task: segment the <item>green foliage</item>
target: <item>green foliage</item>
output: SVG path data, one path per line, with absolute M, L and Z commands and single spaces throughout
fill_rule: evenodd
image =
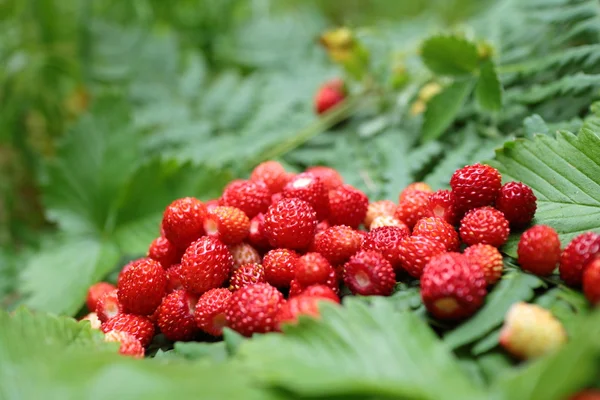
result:
M 492 111 L 498 111 L 502 105 L 502 87 L 493 63 L 488 61 L 483 64 L 480 73 L 475 91 L 475 95 L 478 102 L 481 107 Z
M 421 55 L 426 66 L 436 74 L 444 75 L 459 76 L 473 73 L 477 69 L 479 59 L 476 45 L 464 38 L 456 36 L 433 36 L 424 42 L 421 49 Z

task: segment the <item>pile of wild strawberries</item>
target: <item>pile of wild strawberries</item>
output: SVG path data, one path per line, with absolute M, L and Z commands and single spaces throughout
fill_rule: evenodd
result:
M 219 199 L 206 202 L 190 197 L 175 200 L 164 211 L 160 236 L 151 243 L 146 257 L 130 262 L 121 270 L 116 287 L 103 281 L 89 288 L 87 306 L 92 313 L 85 317 L 107 334 L 106 339 L 121 342 L 121 353 L 142 357 L 157 331 L 171 341 L 189 341 L 205 335 L 220 336 L 226 326 L 245 336 L 280 330 L 283 324 L 295 322 L 302 313 L 319 318 L 319 301 L 340 303 L 340 288 L 342 284 L 354 295 L 391 295 L 397 281 L 420 279 L 422 301 L 432 317 L 442 320 L 461 320 L 474 314 L 484 303 L 488 288 L 499 280 L 503 270 L 503 260 L 498 248 L 506 242 L 511 228 L 520 229 L 530 224 L 536 210 L 536 197 L 529 187 L 519 181 L 502 184 L 500 172 L 490 166 L 479 164 L 467 166 L 454 172 L 450 182 L 451 190 L 434 191 L 424 183 L 412 183 L 400 193 L 398 203 L 388 200 L 370 202 L 365 193 L 345 183 L 336 170 L 322 166 L 312 167 L 299 174 L 288 173 L 278 162 L 269 161 L 256 166 L 248 180 L 235 180 L 228 184 Z M 582 285 L 586 294 L 594 304 L 600 297 L 600 234 L 585 233 L 573 240 L 562 252 L 558 235 L 551 227 L 539 225 L 524 231 L 518 247 L 518 259 L 523 270 L 542 276 L 550 275 L 559 263 L 560 276 L 568 285 Z M 514 355 L 523 358 L 541 354 L 565 341 L 563 325 L 538 306 L 519 303 L 510 310 L 499 342 Z M 537 346 L 523 345 L 524 336 Z

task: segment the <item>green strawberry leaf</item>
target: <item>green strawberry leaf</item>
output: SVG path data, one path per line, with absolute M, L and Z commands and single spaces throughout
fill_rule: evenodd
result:
M 426 66 L 435 74 L 457 76 L 473 73 L 477 68 L 479 63 L 477 48 L 475 44 L 459 36 L 440 36 L 429 37 L 422 45 L 421 50 L 421 56 Z
M 225 342 L 221 341 L 221 342 L 210 343 L 194 342 L 176 342 L 172 353 L 184 358 L 184 359 L 194 361 L 202 359 L 207 359 L 216 363 L 227 361 L 228 355 Z
M 494 65 L 491 61 L 487 61 L 481 66 L 480 73 L 475 90 L 475 96 L 479 105 L 483 108 L 492 111 L 498 111 L 502 106 L 502 86 L 500 82 Z

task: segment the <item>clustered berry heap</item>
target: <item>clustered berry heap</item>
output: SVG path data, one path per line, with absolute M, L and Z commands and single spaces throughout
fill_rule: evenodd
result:
M 87 307 L 92 312 L 84 318 L 107 334 L 107 340 L 121 342 L 120 353 L 141 357 L 157 332 L 174 341 L 190 341 L 206 335 L 220 336 L 226 326 L 246 336 L 280 330 L 284 324 L 296 322 L 299 315 L 319 316 L 319 302 L 339 303 L 342 284 L 353 294 L 391 296 L 397 281 L 420 279 L 422 301 L 431 315 L 439 320 L 462 320 L 474 314 L 484 303 L 488 288 L 500 279 L 503 269 L 503 260 L 498 248 L 506 242 L 511 228 L 524 228 L 532 222 L 536 208 L 536 198 L 530 188 L 519 182 L 502 183 L 500 172 L 480 163 L 456 170 L 450 181 L 451 190 L 434 191 L 422 182 L 411 184 L 400 193 L 398 204 L 388 200 L 370 202 L 363 192 L 345 183 L 337 171 L 327 167 L 313 167 L 300 174 L 289 173 L 278 162 L 269 161 L 256 166 L 249 180 L 235 180 L 228 184 L 219 199 L 205 202 L 189 197 L 174 200 L 165 210 L 159 237 L 151 243 L 146 257 L 130 262 L 120 272 L 116 287 L 104 281 L 89 288 Z M 542 276 L 550 275 L 559 263 L 560 276 L 569 285 L 583 285 L 584 292 L 593 303 L 600 301 L 600 235 L 588 232 L 576 238 L 561 252 L 559 237 L 549 226 L 534 226 L 524 232 L 518 247 L 518 260 L 524 270 Z M 563 326 L 542 308 L 518 303 L 509 313 L 500 338 L 501 344 L 516 357 L 536 356 L 565 341 Z M 539 339 L 535 349 L 523 346 L 524 337 Z

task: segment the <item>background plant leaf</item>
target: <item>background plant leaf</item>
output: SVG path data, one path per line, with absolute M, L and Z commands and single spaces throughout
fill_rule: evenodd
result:
M 440 35 L 431 37 L 424 42 L 421 47 L 421 56 L 426 66 L 433 72 L 437 74 L 444 75 L 458 76 L 471 73 L 475 71 L 478 65 L 478 57 L 477 48 L 475 44 L 459 36 L 444 36 Z
M 445 88 L 428 102 L 424 117 L 421 140 L 425 142 L 438 139 L 452 123 L 469 95 L 471 91 L 473 83 L 471 80 L 456 81 L 449 86 Z

